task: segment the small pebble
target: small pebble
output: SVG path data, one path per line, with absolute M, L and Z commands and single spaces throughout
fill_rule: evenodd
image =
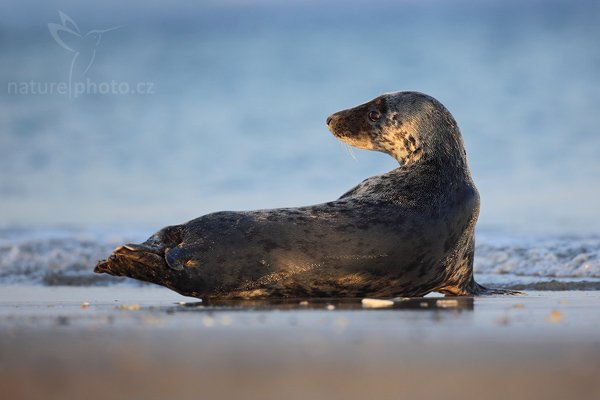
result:
M 89 302 L 84 302 L 81 304 L 81 308 L 84 309 L 88 309 L 90 304 Z
M 212 327 L 214 324 L 214 318 L 211 316 L 207 315 L 203 317 L 202 320 L 203 325 L 207 327 Z
M 309 304 L 309 302 L 305 300 L 301 301 L 299 303 L 300 306 L 308 306 Z
M 436 302 L 436 306 L 442 308 L 450 308 L 457 307 L 458 305 L 458 301 L 456 300 L 437 300 Z
M 122 304 L 124 305 L 120 305 L 116 308 L 119 310 L 126 311 L 139 311 L 140 309 L 140 305 L 138 304 Z
M 553 310 L 546 318 L 546 321 L 550 323 L 557 323 L 561 322 L 564 318 L 562 313 L 561 312 L 557 310 Z
M 330 311 L 335 310 L 335 306 L 331 304 L 328 304 L 326 307 L 326 309 Z
M 383 308 L 390 307 L 394 305 L 394 301 L 382 299 L 364 298 L 361 302 L 363 307 L 366 308 Z
M 162 319 L 152 316 L 146 316 L 142 318 L 143 322 L 148 325 L 164 325 L 164 321 Z

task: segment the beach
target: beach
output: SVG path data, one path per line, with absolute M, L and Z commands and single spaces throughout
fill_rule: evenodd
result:
M 7 284 L 0 289 L 0 386 L 6 399 L 126 399 L 137 398 L 278 399 L 431 398 L 438 395 L 446 398 L 483 397 L 490 398 L 591 399 L 600 397 L 600 334 L 600 291 L 528 292 L 526 296 L 500 296 L 469 298 L 428 297 L 420 299 L 397 299 L 391 308 L 364 308 L 359 299 L 322 299 L 250 302 L 204 303 L 158 287 L 45 287 Z

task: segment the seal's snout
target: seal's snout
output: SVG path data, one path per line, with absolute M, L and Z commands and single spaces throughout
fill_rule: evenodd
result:
M 339 113 L 334 113 L 330 115 L 329 115 L 326 120 L 326 125 L 329 131 L 333 133 L 334 135 L 339 136 L 335 133 L 340 130 L 340 125 L 341 119 Z

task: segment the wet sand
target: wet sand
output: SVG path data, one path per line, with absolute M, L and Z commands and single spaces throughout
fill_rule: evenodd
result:
M 197 299 L 185 298 L 163 288 L 122 286 L 85 288 L 25 286 L 0 286 L 0 394 L 4 399 L 162 399 L 185 398 L 214 399 L 349 399 L 378 398 L 382 399 L 479 398 L 600 399 L 600 291 L 530 292 L 524 297 L 495 297 L 468 299 L 430 298 L 399 301 L 389 308 L 364 310 L 359 299 L 339 301 L 328 299 L 308 301 L 258 302 L 199 303 Z

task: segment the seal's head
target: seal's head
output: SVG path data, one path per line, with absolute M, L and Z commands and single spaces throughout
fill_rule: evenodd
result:
M 332 114 L 327 120 L 328 129 L 340 140 L 355 147 L 388 153 L 402 164 L 407 165 L 428 157 L 450 157 L 453 161 L 465 159 L 465 153 L 460 132 L 454 119 L 442 104 L 430 96 L 417 92 L 396 92 L 384 94 L 364 104 Z

